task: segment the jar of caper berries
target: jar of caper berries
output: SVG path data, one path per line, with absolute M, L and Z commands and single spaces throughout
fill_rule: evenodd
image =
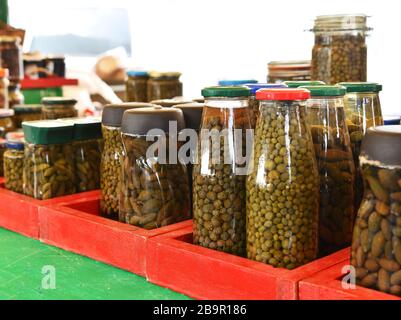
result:
M 122 169 L 122 177 L 120 193 L 120 221 L 147 229 L 154 229 L 182 221 L 190 218 L 189 187 L 186 166 L 179 161 L 178 156 L 179 144 L 171 142 L 176 141 L 178 132 L 184 128 L 184 118 L 181 109 L 154 107 L 129 110 L 124 113 L 122 124 L 122 137 L 125 154 Z M 170 130 L 170 125 L 176 125 L 175 130 Z M 152 149 L 157 146 L 157 150 Z
M 306 107 L 306 100 L 311 96 L 307 89 L 262 89 L 256 92 L 256 99 L 260 101 L 260 115 L 256 125 L 253 153 L 253 159 L 247 181 L 247 254 L 248 258 L 266 263 L 276 267 L 292 269 L 309 262 L 317 257 L 318 243 L 319 189 L 319 179 L 312 138 L 307 122 Z
M 6 146 L 7 149 L 4 154 L 4 169 L 5 187 L 10 190 L 19 193 L 23 193 L 23 173 L 24 151 L 24 141 L 7 141 Z
M 76 182 L 72 142 L 73 138 L 73 124 L 65 122 L 47 120 L 26 122 L 22 123 L 26 143 L 24 156 L 23 187 L 24 194 L 42 200 L 76 193 L 75 180 Z
M 360 82 L 357 83 L 343 82 L 338 84 L 346 88 L 347 92 L 344 97 L 344 101 L 346 116 L 347 127 L 348 127 L 356 171 L 355 188 L 355 209 L 359 208 L 363 194 L 363 183 L 361 171 L 359 163 L 359 158 L 362 141 L 367 129 L 371 127 L 383 125 L 384 124 L 380 102 L 379 93 L 382 89 L 382 85 L 376 83 Z
M 121 178 L 121 162 L 124 152 L 121 137 L 121 124 L 124 111 L 131 109 L 145 107 L 150 107 L 154 105 L 146 103 L 134 103 L 127 103 L 108 105 L 104 107 L 102 115 L 102 132 L 104 143 L 101 159 L 100 168 L 100 178 L 101 198 L 100 207 L 102 216 L 117 220 L 118 220 L 119 204 L 119 186 Z
M 43 97 L 42 102 L 43 107 L 42 109 L 43 119 L 53 119 L 68 118 L 77 117 L 78 113 L 75 107 L 77 100 L 71 98 L 57 97 Z
M 318 167 L 320 180 L 319 254 L 319 256 L 324 256 L 351 245 L 353 225 L 355 219 L 354 196 L 355 168 L 350 144 L 350 140 L 346 124 L 343 98 L 346 91 L 345 87 L 324 85 L 303 87 L 311 92 L 311 97 L 307 102 L 307 117 L 313 140 Z
M 209 248 L 241 256 L 245 256 L 245 237 L 246 197 L 245 184 L 247 171 L 248 157 L 251 151 L 251 139 L 247 139 L 247 135 L 252 135 L 251 124 L 251 116 L 248 101 L 250 91 L 247 87 L 232 86 L 228 87 L 209 87 L 202 90 L 202 94 L 205 98 L 205 105 L 202 117 L 200 137 L 197 149 L 197 158 L 193 170 L 193 204 L 194 226 L 194 243 Z
M 326 15 L 317 17 L 312 31 L 315 35 L 315 43 L 312 52 L 312 67 L 311 80 L 321 80 L 329 84 L 335 84 L 342 81 L 366 81 L 367 75 L 367 54 L 366 37 L 371 29 L 366 26 L 367 16 L 358 14 L 358 15 L 353 14 L 351 15 Z

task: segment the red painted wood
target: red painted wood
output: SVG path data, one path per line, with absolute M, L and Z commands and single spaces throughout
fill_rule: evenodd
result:
M 99 215 L 99 209 L 100 195 L 94 195 L 83 199 L 76 199 L 72 201 L 40 208 L 40 238 L 43 242 L 68 250 L 140 275 L 145 276 L 147 251 L 147 242 L 149 238 L 156 236 L 182 228 L 187 227 L 192 222 L 188 221 L 152 230 L 146 230 L 123 223 L 104 218 Z
M 293 270 L 274 268 L 268 265 L 225 253 L 200 247 L 192 244 L 192 226 L 156 237 L 152 238 L 148 241 L 148 252 L 146 273 L 149 281 L 185 294 L 198 299 L 286 299 L 293 300 L 298 299 L 298 282 L 330 267 L 342 260 L 346 249 Z
M 345 276 L 342 272 L 343 267 L 349 264 L 349 253 L 345 260 L 333 266 L 326 270 L 301 281 L 299 285 L 299 296 L 300 300 L 401 300 L 399 297 L 381 292 L 358 286 L 354 289 L 349 289 L 343 288 L 341 279 Z

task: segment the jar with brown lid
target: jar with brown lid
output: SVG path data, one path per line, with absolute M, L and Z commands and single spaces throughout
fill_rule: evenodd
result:
M 20 82 L 23 78 L 23 65 L 22 52 L 21 39 L 16 36 L 8 36 L 0 35 L 0 67 L 9 69 L 9 78 L 10 82 L 16 84 Z
M 22 122 L 27 121 L 31 121 L 42 120 L 42 105 L 15 105 L 12 109 L 14 110 L 14 114 L 13 118 L 14 126 L 17 129 L 22 128 Z
M 6 69 L 0 68 L 0 109 L 7 109 L 9 108 L 8 89 L 9 84 L 8 75 L 8 69 Z
M 147 97 L 148 101 L 158 100 L 163 99 L 171 99 L 178 96 L 182 96 L 183 92 L 183 86 L 179 79 L 182 73 L 176 72 L 150 72 L 150 79 L 148 80 L 147 93 Z
M 305 60 L 296 60 L 292 61 L 272 61 L 268 63 L 268 70 L 267 83 L 281 83 L 285 81 L 307 81 L 311 79 L 311 61 Z
M 43 119 L 53 119 L 70 118 L 77 117 L 78 113 L 75 107 L 77 100 L 71 98 L 59 97 L 43 97 L 42 100 L 42 111 Z
M 144 71 L 139 71 L 131 70 L 126 72 L 127 76 L 125 84 L 126 86 L 126 102 L 148 102 L 147 95 L 147 84 L 149 77 L 148 72 Z

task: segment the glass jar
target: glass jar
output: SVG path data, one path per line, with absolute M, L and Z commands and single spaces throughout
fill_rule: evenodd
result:
M 69 123 L 62 123 L 59 121 L 35 121 L 23 123 L 24 136 L 26 141 L 24 157 L 23 184 L 23 194 L 42 200 L 76 193 L 75 182 L 75 171 L 72 142 L 73 134 L 73 124 Z
M 256 125 L 252 165 L 247 181 L 247 252 L 248 258 L 278 267 L 293 269 L 316 259 L 318 246 L 319 188 L 319 178 L 311 134 L 307 125 L 306 101 L 310 96 L 309 91 L 302 89 L 262 89 L 256 92 L 256 99 L 260 101 L 260 116 Z
M 1 178 L 4 174 L 3 159 L 4 154 L 6 150 L 6 139 L 0 137 L 0 176 Z
M 366 15 L 326 15 L 316 17 L 314 28 L 310 31 L 313 31 L 315 35 L 315 43 L 312 52 L 312 80 L 321 80 L 328 84 L 334 84 L 344 81 L 367 81 L 367 48 L 365 40 L 368 33 L 371 29 L 366 27 Z
M 307 102 L 307 117 L 312 136 L 320 179 L 319 252 L 319 256 L 324 256 L 351 245 L 353 225 L 355 219 L 354 198 L 355 168 L 351 149 L 350 140 L 346 124 L 343 98 L 346 92 L 345 87 L 335 86 L 310 86 L 305 88 L 311 92 L 311 97 Z
M 8 88 L 9 84 L 8 75 L 8 69 L 6 69 L 0 68 L 0 109 L 7 109 L 9 108 L 8 95 Z
M 268 63 L 268 74 L 267 81 L 270 83 L 281 83 L 285 81 L 306 81 L 310 80 L 311 74 L 311 61 L 307 60 L 301 60 L 299 61 L 272 61 Z
M 121 124 L 124 111 L 131 109 L 145 107 L 150 107 L 154 105 L 146 103 L 123 103 L 121 104 L 106 105 L 103 110 L 102 117 L 102 133 L 104 144 L 101 158 L 100 169 L 100 177 L 101 199 L 100 205 L 101 215 L 114 220 L 118 220 L 119 206 L 119 187 L 120 189 L 122 159 L 124 155 L 124 151 L 121 136 Z
M 77 100 L 69 98 L 59 97 L 43 97 L 42 100 L 42 111 L 43 119 L 53 119 L 70 118 L 77 117 L 78 113 L 75 107 Z
M 19 83 L 23 78 L 23 69 L 22 50 L 21 39 L 16 36 L 8 36 L 0 35 L 0 66 L 9 70 L 9 80 L 13 83 Z
M 283 82 L 287 87 L 292 88 L 297 88 L 305 86 L 317 86 L 324 85 L 326 84 L 322 81 L 287 81 Z
M 23 194 L 23 173 L 24 151 L 24 141 L 7 141 L 6 146 L 7 149 L 4 154 L 4 169 L 5 187 L 9 190 L 19 193 Z
M 27 121 L 33 121 L 42 120 L 42 106 L 40 105 L 16 105 L 12 108 L 14 111 L 13 122 L 16 129 L 22 128 L 22 122 Z
M 352 245 L 351 264 L 355 269 L 356 283 L 362 286 L 401 296 L 401 174 L 401 126 L 396 125 L 392 126 L 380 126 L 368 129 L 362 144 L 360 160 L 365 186 L 365 190 L 363 200 L 359 209 L 355 224 Z
M 147 84 L 149 77 L 148 72 L 144 71 L 128 71 L 126 81 L 125 83 L 126 87 L 126 102 L 148 102 L 147 95 Z
M 0 109 L 0 130 L 3 134 L 7 134 L 7 133 L 15 130 L 13 119 L 14 114 L 14 110 L 10 109 Z
M 205 98 L 205 105 L 202 117 L 200 138 L 197 149 L 197 160 L 194 165 L 193 172 L 193 204 L 194 226 L 193 237 L 194 243 L 209 248 L 241 256 L 245 255 L 246 193 L 245 188 L 247 161 L 241 163 L 240 159 L 243 155 L 246 148 L 245 142 L 251 128 L 251 116 L 249 111 L 248 98 L 251 91 L 244 87 L 232 86 L 230 87 L 210 87 L 202 89 L 202 94 Z
M 243 85 L 245 86 L 251 90 L 251 94 L 249 98 L 249 106 L 252 112 L 251 119 L 252 128 L 254 129 L 256 125 L 257 118 L 259 117 L 259 102 L 256 98 L 256 91 L 260 89 L 277 88 L 285 88 L 288 86 L 284 84 L 274 83 L 259 83 L 253 84 L 249 83 L 251 84 L 247 84 Z
M 179 79 L 182 73 L 176 72 L 150 72 L 150 79 L 148 80 L 147 93 L 147 97 L 148 101 L 158 100 L 163 99 L 171 99 L 175 97 L 182 96 L 183 90 L 183 86 Z
M 8 94 L 9 108 L 13 108 L 16 105 L 20 105 L 24 103 L 24 97 L 20 89 L 20 85 L 11 83 L 10 84 L 8 88 Z
M 258 81 L 254 79 L 226 79 L 222 80 L 219 80 L 218 83 L 219 86 L 241 86 L 247 84 L 254 84 L 258 83 Z
M 360 151 L 362 140 L 368 127 L 384 125 L 379 96 L 379 92 L 383 89 L 381 85 L 376 83 L 349 83 L 343 82 L 338 84 L 347 88 L 347 93 L 344 98 L 347 125 L 349 132 L 356 170 L 355 189 L 355 209 L 359 208 L 363 194 L 363 184 L 362 175 L 360 171 L 359 160 Z
M 177 158 L 179 143 L 172 148 L 170 139 L 176 140 L 178 132 L 184 128 L 184 120 L 182 111 L 178 109 L 164 109 L 160 107 L 128 110 L 124 114 L 122 124 L 122 137 L 125 153 L 125 157 L 122 168 L 122 180 L 120 192 L 120 221 L 146 229 L 153 229 L 190 219 L 190 211 L 189 188 L 186 169 L 185 165 L 179 162 Z M 165 151 L 148 153 L 153 144 L 158 144 Z M 174 122 L 177 126 L 177 132 L 169 132 L 169 124 Z M 175 160 L 169 158 L 175 153 Z M 150 130 L 158 131 L 150 134 Z

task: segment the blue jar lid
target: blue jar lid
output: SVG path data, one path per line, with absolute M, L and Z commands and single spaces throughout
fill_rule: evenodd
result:
M 10 149 L 21 150 L 21 151 L 24 150 L 24 143 L 21 141 L 14 141 L 10 140 L 12 141 L 7 141 L 6 144 L 6 148 Z
M 220 80 L 218 83 L 219 86 L 236 86 L 248 84 L 253 84 L 258 83 L 258 81 L 253 79 L 239 79 L 235 80 Z
M 130 70 L 126 72 L 127 76 L 129 76 L 136 77 L 134 76 L 141 77 L 145 77 L 149 76 L 149 73 L 147 71 L 135 70 Z
M 401 122 L 401 116 L 385 116 L 383 117 L 384 123 L 384 125 L 399 125 Z
M 260 89 L 285 88 L 288 86 L 282 83 L 246 83 L 248 84 L 243 85 L 251 90 L 251 95 L 255 95 L 256 91 Z

